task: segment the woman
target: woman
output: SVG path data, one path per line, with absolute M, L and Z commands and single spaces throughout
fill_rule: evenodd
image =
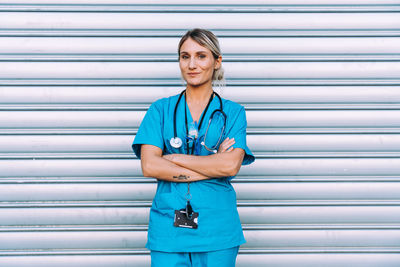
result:
M 223 71 L 221 67 L 222 58 L 217 38 L 212 32 L 202 29 L 194 29 L 187 32 L 182 38 L 178 47 L 179 65 L 182 77 L 186 82 L 186 89 L 180 94 L 158 100 L 151 105 L 141 124 L 132 146 L 135 153 L 141 160 L 143 176 L 156 178 L 159 182 L 150 213 L 147 248 L 151 250 L 152 267 L 184 266 L 207 267 L 213 266 L 224 267 L 234 266 L 239 246 L 245 242 L 236 206 L 236 194 L 230 182 L 239 170 L 241 165 L 249 164 L 254 161 L 254 157 L 246 144 L 246 120 L 244 108 L 234 102 L 220 98 L 213 90 L 213 81 L 223 81 Z

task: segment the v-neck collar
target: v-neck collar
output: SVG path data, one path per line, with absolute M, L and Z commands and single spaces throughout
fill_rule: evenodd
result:
M 214 92 L 212 94 L 214 95 L 210 102 L 208 106 L 209 106 L 208 109 L 207 110 L 207 106 L 203 109 L 202 113 L 200 114 L 199 121 L 197 121 L 197 125 L 203 117 L 207 115 L 203 113 L 206 111 L 206 108 L 208 113 L 212 106 L 215 101 L 213 100 L 217 97 L 216 96 Z M 188 116 L 188 122 L 196 122 L 193 119 L 190 109 L 186 100 L 186 98 L 184 102 L 185 104 L 185 108 L 187 112 Z M 201 129 L 199 127 L 198 131 L 200 132 Z M 203 120 L 203 125 L 204 123 L 205 117 Z

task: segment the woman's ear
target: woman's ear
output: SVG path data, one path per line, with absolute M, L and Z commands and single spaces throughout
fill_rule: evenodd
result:
M 221 67 L 222 58 L 221 54 L 215 61 L 214 69 L 217 70 Z

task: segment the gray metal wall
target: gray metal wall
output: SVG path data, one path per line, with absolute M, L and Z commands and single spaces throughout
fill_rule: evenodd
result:
M 385 267 L 400 266 L 400 1 L 391 0 L 327 0 L 205 1 L 63 0 L 10 0 L 0 4 L 0 267 L 59 267 L 63 266 L 98 267 L 149 266 L 148 252 L 144 248 L 149 209 L 155 190 L 155 181 L 141 177 L 140 163 L 133 155 L 130 147 L 137 128 L 149 104 L 156 99 L 182 91 L 176 52 L 179 38 L 188 28 L 201 27 L 213 30 L 220 38 L 228 84 L 222 95 L 246 106 L 248 121 L 248 143 L 258 158 L 255 163 L 242 169 L 234 184 L 238 195 L 238 205 L 248 244 L 242 245 L 237 266 L 300 267 Z

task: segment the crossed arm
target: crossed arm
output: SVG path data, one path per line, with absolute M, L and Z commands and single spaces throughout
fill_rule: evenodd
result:
M 151 145 L 142 145 L 141 150 L 141 165 L 144 176 L 172 182 L 190 182 L 236 175 L 239 170 L 243 160 L 245 153 L 243 149 L 230 147 L 236 142 L 232 139 L 227 138 L 220 146 L 218 153 L 206 156 L 199 156 L 180 154 L 176 154 L 162 155 L 162 150 L 158 147 Z

